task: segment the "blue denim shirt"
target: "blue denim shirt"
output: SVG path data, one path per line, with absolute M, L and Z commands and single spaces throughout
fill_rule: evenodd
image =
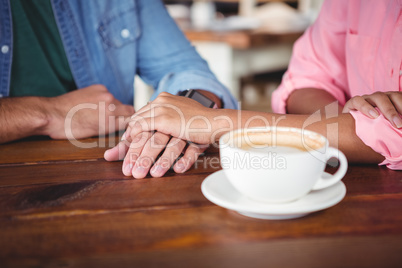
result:
M 162 2 L 157 0 L 51 0 L 55 17 L 74 79 L 78 88 L 82 88 L 95 84 L 104 84 L 112 94 L 124 104 L 133 104 L 133 86 L 135 73 L 139 75 L 144 81 L 157 89 L 151 99 L 154 99 L 162 90 L 176 95 L 180 91 L 191 88 L 209 90 L 221 98 L 226 108 L 237 108 L 237 103 L 235 99 L 210 71 L 206 62 L 199 56 L 168 14 Z M 0 96 L 8 96 L 9 92 L 13 43 L 13 34 L 10 5 L 9 0 L 0 0 Z

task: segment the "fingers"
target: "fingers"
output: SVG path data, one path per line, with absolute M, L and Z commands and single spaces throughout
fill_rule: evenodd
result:
M 166 146 L 170 138 L 171 137 L 167 135 L 159 132 L 156 132 L 146 143 L 143 148 L 138 158 L 135 162 L 132 172 L 133 177 L 138 179 L 143 178 L 147 175 L 154 162 L 155 162 L 157 157 L 160 153 Z
M 128 141 L 121 141 L 114 147 L 110 149 L 105 151 L 104 156 L 105 160 L 110 161 L 115 161 L 124 159 L 125 156 L 129 148 L 129 143 L 126 142 Z
M 133 140 L 134 146 L 130 145 L 123 164 L 123 171 L 124 175 L 133 177 L 139 179 L 144 178 L 149 172 L 154 177 L 161 177 L 166 173 L 182 152 L 186 145 L 186 141 L 177 138 L 173 138 L 169 141 L 170 136 L 159 132 L 157 132 L 151 137 L 150 132 L 147 132 L 150 134 L 142 133 L 138 135 L 143 137 L 137 137 Z M 207 146 L 198 145 L 194 144 L 190 144 L 182 158 L 178 161 L 174 167 L 175 172 L 182 173 L 188 170 L 205 150 Z M 121 142 L 119 145 L 105 153 L 105 158 L 110 159 L 115 159 L 122 156 L 123 153 L 116 157 L 118 148 L 116 147 L 121 146 L 120 150 L 124 149 L 124 142 Z M 155 161 L 163 149 L 163 153 L 156 162 Z
M 345 105 L 342 112 L 345 113 L 355 110 L 359 111 L 369 117 L 374 119 L 379 116 L 379 112 L 374 108 L 376 107 L 380 110 L 383 115 L 394 127 L 398 128 L 402 128 L 402 120 L 400 114 L 402 114 L 402 94 L 398 92 L 377 92 L 370 95 L 356 96 L 349 100 Z
M 130 134 L 129 136 L 130 131 L 130 127 L 129 126 L 123 134 L 120 142 L 114 147 L 105 151 L 104 156 L 105 160 L 110 161 L 115 161 L 124 159 L 125 155 L 126 155 L 132 140 Z
M 137 137 L 139 135 L 143 132 L 150 132 L 151 130 L 150 126 L 151 120 L 150 118 L 145 119 L 145 118 L 140 119 L 142 120 L 132 120 L 128 123 L 127 128 L 123 134 L 121 139 L 126 141 L 128 142 L 132 142 L 133 138 L 133 137 Z
M 186 145 L 186 141 L 176 138 L 171 138 L 170 143 L 166 146 L 165 150 L 161 156 L 157 161 L 152 168 L 150 172 L 153 177 L 160 177 L 164 175 L 169 169 L 177 158 L 179 157 Z
M 198 144 L 191 143 L 186 150 L 185 154 L 183 156 L 174 166 L 174 171 L 178 173 L 183 173 L 189 169 L 195 162 L 202 153 L 206 150 L 208 146 L 202 145 L 196 145 Z
M 105 152 L 105 159 L 111 161 L 121 159 L 125 156 L 122 169 L 124 175 L 133 177 L 139 179 L 145 177 L 149 171 L 153 177 L 161 177 L 166 173 L 182 152 L 186 145 L 186 141 L 172 137 L 169 143 L 170 135 L 164 134 L 160 132 L 156 132 L 152 137 L 152 132 L 141 132 L 138 134 L 134 134 L 133 128 L 130 126 L 123 135 L 122 141 L 115 147 Z M 188 170 L 205 150 L 209 146 L 205 145 L 198 145 L 191 143 L 186 150 L 184 155 L 174 166 L 175 172 L 182 173 Z M 156 162 L 155 161 L 162 151 L 165 150 Z
M 379 114 L 372 104 L 371 104 L 362 96 L 355 96 L 345 104 L 345 105 L 342 112 L 347 113 L 353 110 L 357 110 L 369 117 L 375 119 L 373 118 L 378 118 Z
M 384 94 L 384 93 L 379 92 L 371 95 L 367 100 L 371 105 L 376 106 L 377 106 L 384 116 L 393 126 L 397 128 L 401 128 L 402 126 L 402 121 L 395 107 L 388 94 Z
M 151 132 L 143 132 L 133 137 L 132 139 L 129 148 L 123 162 L 122 168 L 123 174 L 127 176 L 131 176 L 134 165 L 139 157 L 143 149 L 143 148 L 149 139 L 151 138 L 152 134 Z
M 388 96 L 392 102 L 394 106 L 400 115 L 401 113 L 402 115 L 402 92 L 393 92 L 389 94 L 388 95 Z
M 399 91 L 398 93 L 388 95 L 395 108 L 397 113 L 391 117 L 394 123 L 397 128 L 402 128 L 402 122 L 401 118 L 402 112 L 402 95 Z
M 105 159 L 109 160 L 110 159 L 123 158 L 125 153 L 124 150 L 128 150 L 123 165 L 123 171 L 124 175 L 133 177 L 139 179 L 144 178 L 149 172 L 154 177 L 161 177 L 166 173 L 182 152 L 186 145 L 186 141 L 176 138 L 172 138 L 168 144 L 170 136 L 159 132 L 156 132 L 151 138 L 151 132 L 143 133 L 134 139 L 132 144 L 136 145 L 127 147 L 125 141 L 121 142 L 114 148 L 105 152 Z M 198 145 L 191 143 L 186 150 L 184 155 L 174 166 L 175 173 L 183 173 L 189 169 L 195 162 L 201 154 L 205 151 L 208 146 L 204 145 Z M 165 150 L 156 162 L 155 161 L 163 149 Z M 118 155 L 117 150 L 120 150 Z

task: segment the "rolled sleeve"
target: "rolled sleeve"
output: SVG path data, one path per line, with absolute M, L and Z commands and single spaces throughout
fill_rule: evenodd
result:
M 369 118 L 357 111 L 351 111 L 351 114 L 355 120 L 356 130 L 357 136 L 368 146 L 378 153 L 384 156 L 385 160 L 378 165 L 385 165 L 389 168 L 395 170 L 402 170 L 402 148 L 401 144 L 402 140 L 402 130 L 393 127 L 389 121 L 382 115 L 375 119 Z
M 306 88 L 315 88 L 325 90 L 335 97 L 339 101 L 342 106 L 345 103 L 348 86 L 345 55 L 345 46 L 347 22 L 347 1 L 343 0 L 338 0 L 334 1 L 328 0 L 323 5 L 320 15 L 315 23 L 310 27 L 306 31 L 300 39 L 294 45 L 292 57 L 287 71 L 284 76 L 281 84 L 277 90 L 273 93 L 272 100 L 272 107 L 274 112 L 281 113 L 286 113 L 286 102 L 291 93 L 295 90 Z
M 138 40 L 138 59 L 137 72 L 145 83 L 149 84 L 156 90 L 151 99 L 155 99 L 162 91 L 168 92 L 174 94 L 187 89 L 198 89 L 210 91 L 220 98 L 224 104 L 224 108 L 237 108 L 237 101 L 230 93 L 217 79 L 210 69 L 206 61 L 202 59 L 195 49 L 177 26 L 173 19 L 171 18 L 160 0 L 141 0 L 139 5 L 140 15 L 141 34 Z
M 307 77 L 299 77 L 293 78 L 291 72 L 286 72 L 279 87 L 273 92 L 272 99 L 272 108 L 274 112 L 279 113 L 286 114 L 286 106 L 287 100 L 291 94 L 296 90 L 306 88 L 315 88 L 325 90 L 333 96 L 339 101 L 340 105 L 344 105 L 346 101 L 344 92 L 334 85 L 325 81 L 320 81 L 315 79 L 311 79 Z

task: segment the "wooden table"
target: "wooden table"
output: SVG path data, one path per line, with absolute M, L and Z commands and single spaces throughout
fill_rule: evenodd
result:
M 268 32 L 263 29 L 235 31 L 213 31 L 203 30 L 185 29 L 184 32 L 186 36 L 190 41 L 195 42 L 205 41 L 210 42 L 221 42 L 225 43 L 229 45 L 235 49 L 247 49 L 260 47 L 264 47 L 270 44 L 276 44 L 293 43 L 301 36 L 303 32 L 299 32 L 279 33 Z
M 26 140 L 0 146 L 0 267 L 221 267 L 402 267 L 402 173 L 375 166 L 351 166 L 344 180 L 347 188 L 347 194 L 344 200 L 334 207 L 295 220 L 273 221 L 251 219 L 212 204 L 201 194 L 200 185 L 206 176 L 219 169 L 218 156 L 216 152 L 207 153 L 198 163 L 197 167 L 182 175 L 170 172 L 163 178 L 150 178 L 138 180 L 123 176 L 121 172 L 121 162 L 107 162 L 102 159 L 104 148 L 80 149 L 65 141 L 37 140 Z M 109 144 L 106 139 L 92 139 L 87 141 Z

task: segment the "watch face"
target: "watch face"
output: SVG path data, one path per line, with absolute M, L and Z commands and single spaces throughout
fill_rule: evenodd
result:
M 213 108 L 215 104 L 214 102 L 207 97 L 200 93 L 195 90 L 189 90 L 185 96 L 186 97 L 190 98 L 198 102 L 204 106 L 209 108 Z

